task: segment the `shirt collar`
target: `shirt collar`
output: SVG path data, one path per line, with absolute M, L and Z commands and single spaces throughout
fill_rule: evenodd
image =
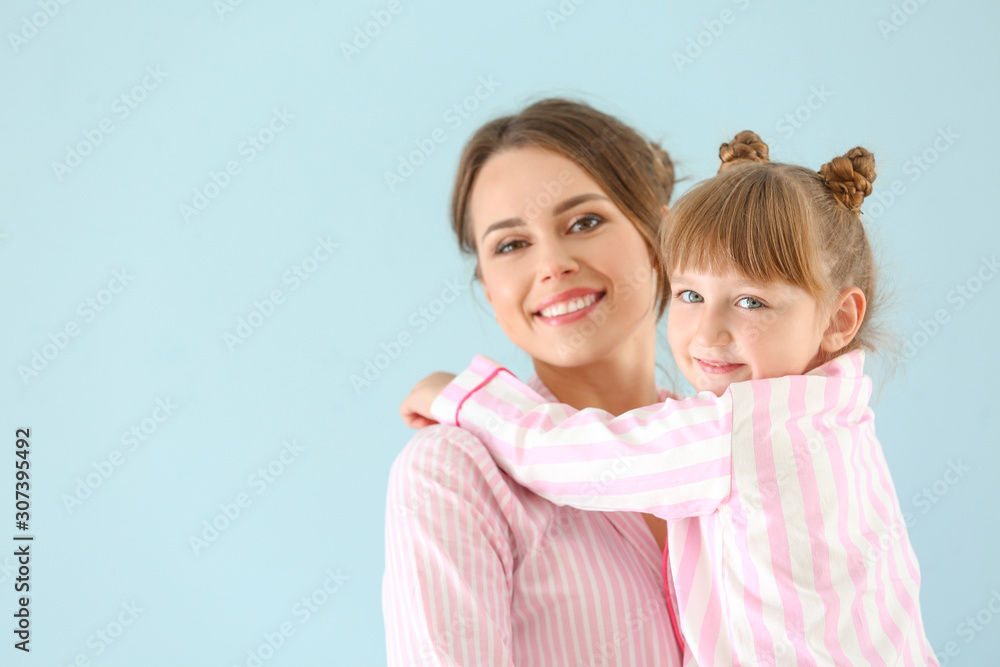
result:
M 811 375 L 827 377 L 862 377 L 865 354 L 863 350 L 857 349 L 841 355 L 810 371 L 805 375 Z M 543 382 L 538 378 L 537 374 L 533 374 L 528 380 L 526 384 L 539 394 L 548 402 L 555 403 L 560 402 Z M 669 398 L 676 396 L 668 390 L 658 387 L 660 401 L 665 401 Z
M 841 355 L 806 373 L 806 375 L 814 375 L 828 377 L 839 377 L 843 378 L 860 377 L 863 375 L 863 368 L 865 357 L 865 351 L 857 349 Z

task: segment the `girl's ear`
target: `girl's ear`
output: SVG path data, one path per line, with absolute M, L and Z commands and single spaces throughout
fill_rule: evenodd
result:
M 842 291 L 835 302 L 830 316 L 830 320 L 821 342 L 821 350 L 828 355 L 835 354 L 850 344 L 860 328 L 866 312 L 866 300 L 863 292 L 858 287 L 851 287 Z

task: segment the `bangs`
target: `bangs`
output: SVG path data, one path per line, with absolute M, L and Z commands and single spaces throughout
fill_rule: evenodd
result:
M 690 270 L 709 273 L 737 272 L 750 281 L 763 284 L 782 282 L 804 289 L 818 299 L 831 291 L 812 235 L 811 208 L 806 188 L 798 186 L 801 179 L 814 177 L 807 170 L 786 165 L 756 163 L 733 167 L 699 184 L 680 198 L 669 214 L 661 236 L 661 249 L 668 274 Z

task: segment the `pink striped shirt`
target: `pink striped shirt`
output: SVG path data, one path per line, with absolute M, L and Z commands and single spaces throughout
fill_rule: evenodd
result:
M 623 666 L 680 666 L 681 660 L 662 590 L 662 554 L 641 515 L 623 512 L 596 513 L 557 506 L 516 483 L 500 470 L 481 441 L 465 430 L 443 425 L 421 429 L 397 458 L 390 474 L 386 514 L 386 569 L 383 581 L 383 603 L 389 666 L 476 665 L 531 667 Z M 543 400 L 556 400 L 536 378 L 530 380 L 534 395 Z
M 480 438 L 511 477 L 551 502 L 591 510 L 647 511 L 668 520 L 666 568 L 685 646 L 685 664 L 712 665 L 937 665 L 924 632 L 919 603 L 919 570 L 869 408 L 871 380 L 863 374 L 863 352 L 848 353 L 806 374 L 732 384 L 721 398 L 709 393 L 634 410 L 616 418 L 603 411 L 549 403 L 490 360 L 480 356 L 433 402 L 432 413 L 443 423 L 460 423 Z

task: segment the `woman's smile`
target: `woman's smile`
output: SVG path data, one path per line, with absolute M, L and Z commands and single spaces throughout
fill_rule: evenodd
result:
M 588 316 L 597 306 L 604 297 L 606 292 L 588 288 L 575 288 L 566 291 L 544 300 L 535 308 L 534 315 L 540 322 L 552 326 L 559 326 L 576 322 Z

